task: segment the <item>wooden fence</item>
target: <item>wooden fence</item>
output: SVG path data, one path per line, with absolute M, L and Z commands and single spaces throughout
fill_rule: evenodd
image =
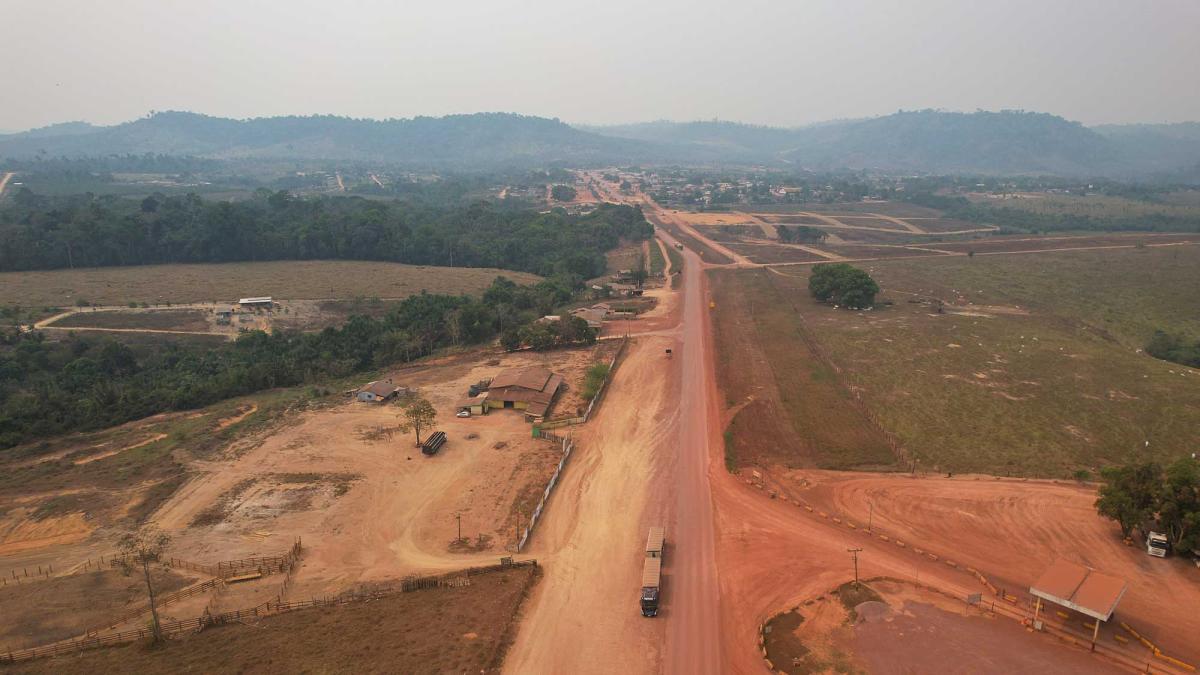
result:
M 200 564 L 177 558 L 170 558 L 164 563 L 169 567 L 189 570 L 224 579 L 256 572 L 265 576 L 276 573 L 288 572 L 303 550 L 301 539 L 297 538 L 290 550 L 282 555 L 254 557 L 227 561 L 220 561 L 213 565 Z
M 454 585 L 451 580 L 516 568 L 537 566 L 537 560 L 516 561 L 506 558 L 497 565 L 473 567 L 437 576 L 408 578 L 402 581 L 400 585 L 390 588 L 353 591 L 336 596 L 290 602 L 270 601 L 250 608 L 217 614 L 206 614 L 191 619 L 165 621 L 160 624 L 162 635 L 167 636 L 188 632 L 197 632 L 206 628 L 284 612 L 315 607 L 328 607 L 383 598 L 396 594 Z M 111 634 L 87 636 L 43 646 L 0 653 L 0 663 L 22 661 L 39 658 L 75 654 L 89 649 L 126 643 L 149 638 L 153 635 L 151 628 L 146 627 Z
M 161 608 L 176 602 L 211 590 L 219 585 L 224 585 L 224 580 L 218 577 L 181 589 L 172 593 L 160 596 L 156 600 L 156 607 Z M 149 606 L 131 609 L 107 620 L 104 624 L 93 627 L 85 631 L 85 636 L 91 636 L 103 630 L 113 628 L 121 624 L 149 613 Z
M 122 556 L 118 554 L 112 555 L 102 555 L 96 558 L 87 559 L 72 566 L 60 566 L 60 572 L 56 574 L 52 563 L 44 566 L 40 565 L 10 570 L 0 575 L 0 587 L 13 584 L 18 585 L 78 574 L 94 570 L 100 570 L 112 567 L 117 565 Z

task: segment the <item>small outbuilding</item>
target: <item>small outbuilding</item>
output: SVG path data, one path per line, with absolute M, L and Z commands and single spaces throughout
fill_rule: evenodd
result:
M 487 413 L 488 394 L 486 391 L 482 395 L 461 400 L 457 405 L 456 410 L 461 411 L 468 411 L 472 415 L 482 415 Z
M 573 317 L 579 318 L 584 320 L 590 328 L 599 329 L 602 327 L 603 320 L 608 316 L 608 311 L 604 309 L 599 309 L 594 306 L 589 308 L 581 308 L 575 309 L 570 312 Z
M 1037 598 L 1034 617 L 1034 627 L 1039 628 L 1039 618 L 1043 600 L 1074 610 L 1094 619 L 1092 642 L 1094 648 L 1100 624 L 1109 620 L 1127 589 L 1127 583 L 1121 579 L 1066 560 L 1058 559 L 1046 570 L 1030 589 L 1030 593 Z
M 272 296 L 262 296 L 260 297 L 249 297 L 239 299 L 238 303 L 240 307 L 247 309 L 271 309 L 274 305 Z
M 386 381 L 374 381 L 367 384 L 361 388 L 356 392 L 356 399 L 361 402 L 383 403 L 401 394 L 405 389 L 396 385 L 390 380 Z

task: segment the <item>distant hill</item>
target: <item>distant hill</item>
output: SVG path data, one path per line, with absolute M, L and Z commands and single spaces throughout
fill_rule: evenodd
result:
M 579 163 L 624 161 L 649 158 L 653 153 L 652 145 L 601 136 L 576 129 L 556 120 L 511 114 L 491 113 L 378 121 L 329 116 L 263 118 L 236 120 L 183 112 L 162 112 L 134 121 L 104 128 L 71 123 L 0 137 L 0 157 L 59 156 L 88 156 L 153 153 L 226 159 L 243 158 L 362 160 L 414 164 Z
M 296 159 L 373 161 L 407 165 L 478 167 L 523 164 L 578 166 L 633 163 L 752 164 L 813 169 L 868 169 L 938 173 L 959 172 L 1188 177 L 1200 171 L 1200 124 L 1088 126 L 1048 114 L 1017 111 L 962 113 L 923 110 L 866 119 L 837 121 L 797 128 L 778 128 L 717 121 L 680 123 L 665 121 L 602 127 L 572 127 L 555 119 L 501 113 L 486 113 L 378 121 L 329 116 L 283 117 L 236 120 L 183 112 L 160 112 L 132 122 L 104 127 L 72 122 L 0 137 L 0 158 L 105 156 L 148 153 L 218 159 Z
M 960 113 L 926 110 L 899 113 L 875 118 L 832 122 L 792 129 L 761 127 L 724 122 L 652 123 L 588 128 L 596 133 L 644 141 L 718 148 L 729 157 L 754 158 L 761 162 L 780 162 L 812 169 L 873 169 L 933 172 L 1032 173 L 1079 175 L 1099 174 L 1116 175 L 1170 171 L 1200 162 L 1200 148 L 1190 140 L 1200 134 L 1199 124 L 1089 128 L 1050 114 L 1015 111 Z

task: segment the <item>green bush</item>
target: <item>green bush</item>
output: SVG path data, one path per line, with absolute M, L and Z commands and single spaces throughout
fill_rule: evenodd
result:
M 605 363 L 595 363 L 587 371 L 585 377 L 582 391 L 582 395 L 585 400 L 590 401 L 595 398 L 606 379 L 610 371 L 610 366 Z
M 814 298 L 822 302 L 828 302 L 854 309 L 861 309 L 873 306 L 876 294 L 880 291 L 879 285 L 865 271 L 845 263 L 827 263 L 814 266 L 809 282 L 809 289 Z

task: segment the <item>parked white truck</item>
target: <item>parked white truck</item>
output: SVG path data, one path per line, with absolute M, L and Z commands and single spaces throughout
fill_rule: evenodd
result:
M 1166 535 L 1152 531 L 1148 533 L 1146 541 L 1146 549 L 1148 554 L 1157 557 L 1165 557 L 1169 550 L 1169 544 Z

